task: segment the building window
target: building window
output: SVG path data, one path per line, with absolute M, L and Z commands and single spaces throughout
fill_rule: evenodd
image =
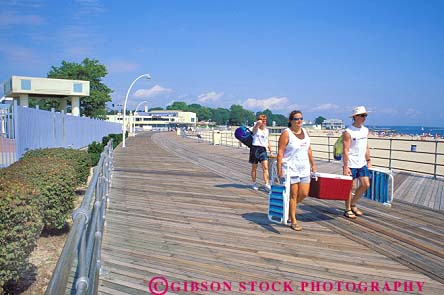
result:
M 73 86 L 73 92 L 79 92 L 79 93 L 83 92 L 83 85 L 80 83 L 74 83 Z
M 23 79 L 21 81 L 21 89 L 24 90 L 31 90 L 31 80 L 27 80 Z
M 195 118 L 191 118 L 191 122 L 194 122 L 195 120 Z

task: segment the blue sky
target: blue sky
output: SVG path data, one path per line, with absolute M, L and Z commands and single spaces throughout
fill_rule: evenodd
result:
M 217 0 L 193 1 L 148 0 L 120 1 L 79 0 L 75 1 L 0 0 L 0 82 L 14 75 L 45 77 L 52 66 L 60 66 L 62 60 L 79 63 L 86 57 L 99 60 L 110 71 L 103 81 L 115 92 L 111 95 L 115 104 L 122 103 L 131 82 L 141 74 L 150 73 L 152 80 L 139 80 L 132 89 L 127 106 L 133 108 L 142 101 L 147 101 L 149 107 L 165 106 L 176 100 L 212 107 L 228 108 L 233 104 L 240 104 L 253 111 L 269 108 L 275 113 L 287 114 L 294 109 L 300 109 L 309 120 L 321 115 L 327 118 L 339 118 L 349 122 L 348 116 L 353 106 L 364 105 L 372 111 L 366 122 L 371 125 L 407 125 L 444 126 L 444 0 L 395 0 L 305 1 L 291 0 L 271 1 L 251 0 L 221 1 Z

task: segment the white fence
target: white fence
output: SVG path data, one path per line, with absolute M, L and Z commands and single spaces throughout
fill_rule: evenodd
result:
M 0 156 L 1 154 L 0 161 L 0 167 L 5 167 L 16 161 L 16 149 L 15 132 L 13 116 L 12 112 L 12 108 L 7 105 L 2 104 L 0 107 Z
M 422 140 L 395 138 L 374 138 L 369 138 L 369 143 L 372 159 L 372 163 L 375 167 L 386 168 L 392 170 L 410 172 L 432 175 L 435 178 L 440 177 L 444 177 L 444 141 L 440 140 Z M 194 132 L 187 132 L 185 136 L 195 137 L 199 140 L 211 142 L 211 144 L 247 148 L 239 142 L 234 136 L 234 129 L 232 130 L 198 130 Z M 326 135 L 310 135 L 311 145 L 315 159 L 334 161 L 333 156 L 333 146 L 339 135 L 334 136 Z M 277 152 L 279 134 L 270 134 L 270 141 L 274 152 Z
M 2 132 L 0 136 L 0 146 L 1 158 L 0 167 L 6 167 L 19 159 L 25 153 L 30 150 L 45 148 L 63 147 L 68 148 L 82 148 L 87 146 L 93 141 L 97 141 L 101 142 L 103 136 L 110 134 L 118 134 L 122 132 L 122 124 L 110 122 L 84 117 L 78 117 L 52 111 L 47 111 L 17 106 L 16 102 L 8 108 L 3 108 L 0 117 Z

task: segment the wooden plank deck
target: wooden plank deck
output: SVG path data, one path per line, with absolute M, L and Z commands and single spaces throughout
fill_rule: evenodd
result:
M 378 282 L 381 286 L 386 282 L 424 281 L 424 288 L 420 293 L 416 287 L 411 293 L 401 290 L 384 293 L 397 294 L 444 294 L 444 215 L 440 212 L 396 201 L 391 209 L 364 199 L 361 206 L 366 215 L 353 222 L 342 217 L 342 203 L 307 198 L 298 210 L 298 217 L 305 230 L 296 233 L 287 227 L 270 223 L 266 217 L 267 197 L 265 193 L 249 190 L 249 167 L 246 150 L 215 146 L 181 138 L 171 133 L 156 133 L 129 138 L 126 149 L 118 148 L 115 153 L 114 173 L 102 250 L 103 265 L 108 274 L 101 276 L 99 294 L 149 294 L 148 283 L 154 276 L 162 276 L 170 282 L 232 282 L 232 292 L 190 292 L 169 290 L 169 294 L 202 293 L 241 294 L 246 292 L 239 289 L 239 281 L 267 282 L 278 281 L 291 281 L 292 293 L 302 293 L 301 282 Z M 329 163 L 318 162 L 318 170 L 325 172 L 337 172 L 337 167 Z M 252 294 L 275 294 L 280 292 L 256 290 Z M 307 288 L 304 293 L 312 293 Z

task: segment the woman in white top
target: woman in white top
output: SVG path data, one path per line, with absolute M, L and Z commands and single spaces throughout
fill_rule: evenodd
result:
M 306 130 L 302 128 L 303 121 L 302 112 L 295 110 L 290 113 L 289 118 L 288 128 L 284 130 L 280 136 L 279 140 L 277 160 L 277 165 L 278 175 L 280 179 L 287 176 L 290 182 L 290 206 L 289 211 L 292 229 L 298 231 L 303 229 L 297 222 L 296 215 L 297 204 L 301 202 L 307 196 L 309 191 L 310 177 L 310 172 L 316 172 L 316 167 L 313 159 L 309 136 Z
M 267 128 L 266 129 L 267 116 L 263 114 L 258 116 L 257 117 L 257 121 L 253 129 L 253 139 L 252 146 L 250 149 L 249 163 L 253 164 L 252 165 L 251 172 L 252 183 L 253 181 L 252 189 L 259 190 L 256 181 L 256 172 L 259 161 L 262 163 L 263 173 L 266 189 L 270 190 L 268 167 L 268 157 L 266 149 L 268 148 L 269 152 L 272 153 L 271 146 L 269 140 L 269 132 Z

